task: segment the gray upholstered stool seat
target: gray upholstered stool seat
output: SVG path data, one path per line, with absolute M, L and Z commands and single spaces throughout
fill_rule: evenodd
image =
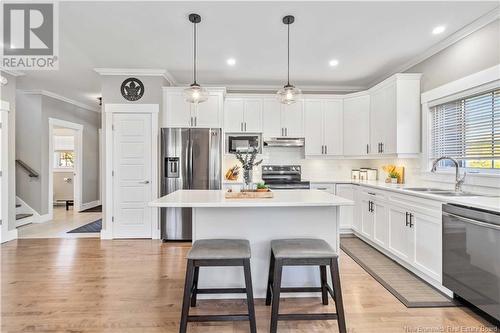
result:
M 271 248 L 275 258 L 328 258 L 337 257 L 336 253 L 326 241 L 319 239 L 302 239 L 291 239 L 271 240 Z
M 236 239 L 208 239 L 204 240 L 199 240 L 195 241 L 187 256 L 188 259 L 196 260 L 209 259 L 247 259 L 251 257 L 250 244 L 248 240 Z

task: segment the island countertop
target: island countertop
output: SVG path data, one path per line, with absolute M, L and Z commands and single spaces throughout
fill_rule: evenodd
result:
M 354 205 L 353 201 L 339 197 L 323 191 L 315 190 L 274 190 L 274 198 L 252 199 L 226 199 L 224 196 L 225 190 L 179 190 L 159 198 L 149 203 L 150 207 L 167 207 L 171 208 L 190 207 L 217 207 L 221 208 L 226 207 L 315 207 L 340 206 L 345 206 Z

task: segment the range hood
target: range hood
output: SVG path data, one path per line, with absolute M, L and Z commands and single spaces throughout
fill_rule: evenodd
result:
M 304 145 L 304 138 L 293 138 L 278 137 L 274 138 L 268 138 L 264 140 L 264 147 L 303 147 Z

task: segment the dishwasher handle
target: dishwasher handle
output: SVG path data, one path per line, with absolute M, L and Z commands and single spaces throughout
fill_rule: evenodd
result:
M 484 227 L 490 228 L 496 230 L 500 230 L 500 225 L 497 225 L 489 223 L 479 221 L 451 213 L 443 212 L 443 216 L 453 217 L 461 220 L 471 224 L 479 226 Z

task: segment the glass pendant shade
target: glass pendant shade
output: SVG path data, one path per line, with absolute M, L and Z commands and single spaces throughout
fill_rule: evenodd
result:
M 289 105 L 294 103 L 300 100 L 302 96 L 302 94 L 301 90 L 292 85 L 287 84 L 277 92 L 277 97 L 280 102 L 280 103 Z
M 184 90 L 184 95 L 185 99 L 187 102 L 196 104 L 201 103 L 207 100 L 208 98 L 208 91 L 204 88 L 197 84 L 192 84 L 191 86 L 185 89 Z

